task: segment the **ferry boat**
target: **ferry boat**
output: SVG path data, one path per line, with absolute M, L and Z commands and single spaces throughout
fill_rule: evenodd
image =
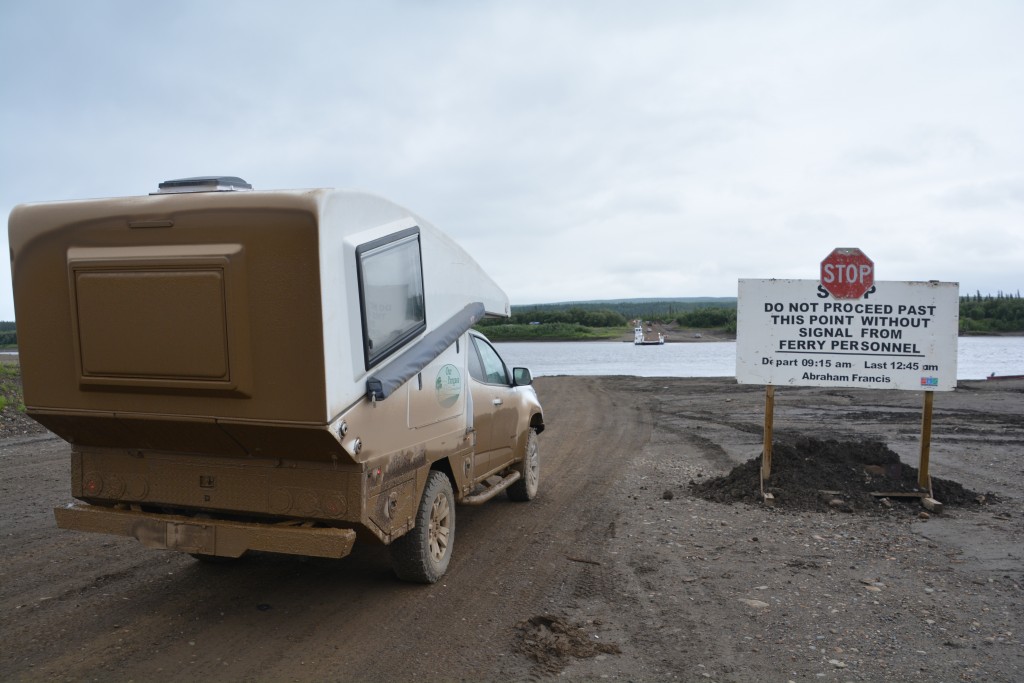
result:
M 663 345 L 665 342 L 664 334 L 658 333 L 656 339 L 648 339 L 644 333 L 642 321 L 635 321 L 634 332 L 634 344 L 639 346 L 648 345 Z

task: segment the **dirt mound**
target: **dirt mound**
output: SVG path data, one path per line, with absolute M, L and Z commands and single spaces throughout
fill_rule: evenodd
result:
M 598 641 L 598 636 L 589 634 L 582 624 L 573 624 L 557 616 L 543 615 L 533 617 L 517 625 L 519 639 L 516 647 L 517 651 L 533 659 L 542 670 L 551 674 L 558 674 L 573 657 L 579 659 L 593 657 L 603 654 L 617 654 L 621 651 L 617 645 Z
M 901 462 L 898 455 L 882 443 L 876 441 L 850 442 L 801 438 L 792 443 L 774 442 L 771 478 L 765 483 L 765 491 L 773 494 L 776 508 L 801 511 L 880 512 L 910 501 L 915 511 L 920 509 L 917 498 L 887 498 L 883 500 L 872 494 L 886 492 L 918 492 L 918 470 Z M 702 498 L 723 503 L 747 502 L 761 504 L 760 476 L 761 460 L 758 456 L 738 466 L 726 475 L 701 482 L 690 482 L 691 491 Z M 947 506 L 976 505 L 991 499 L 971 491 L 954 481 L 932 477 L 932 490 L 935 498 Z

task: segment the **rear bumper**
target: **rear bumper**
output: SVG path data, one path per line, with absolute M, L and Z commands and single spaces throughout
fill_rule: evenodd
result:
M 239 557 L 248 550 L 262 551 L 319 557 L 340 558 L 350 554 L 355 541 L 356 531 L 349 529 L 251 523 L 158 514 L 73 503 L 68 506 L 54 509 L 57 526 L 66 529 L 134 537 L 147 547 L 223 557 Z

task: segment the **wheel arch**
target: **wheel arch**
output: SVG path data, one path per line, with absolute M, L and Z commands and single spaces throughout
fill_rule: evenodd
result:
M 530 419 L 530 428 L 534 430 L 538 435 L 544 431 L 545 427 L 543 416 L 543 414 L 538 412 L 533 414 Z
M 425 481 L 430 471 L 441 471 L 447 478 L 454 491 L 459 491 L 459 484 L 455 477 L 452 465 L 450 461 L 450 457 L 444 457 L 432 463 L 428 471 L 424 476 L 424 487 Z

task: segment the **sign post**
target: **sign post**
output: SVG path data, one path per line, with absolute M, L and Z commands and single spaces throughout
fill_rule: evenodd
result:
M 929 472 L 930 440 L 934 395 L 933 391 L 925 391 L 922 413 L 922 423 L 921 444 L 919 458 L 919 476 L 918 487 L 928 491 L 928 497 L 933 500 L 931 482 Z
M 765 399 L 765 412 L 763 438 L 762 464 L 760 477 L 762 498 L 766 505 L 774 506 L 774 496 L 764 490 L 764 482 L 771 476 L 772 453 L 774 398 L 775 385 L 767 385 Z

